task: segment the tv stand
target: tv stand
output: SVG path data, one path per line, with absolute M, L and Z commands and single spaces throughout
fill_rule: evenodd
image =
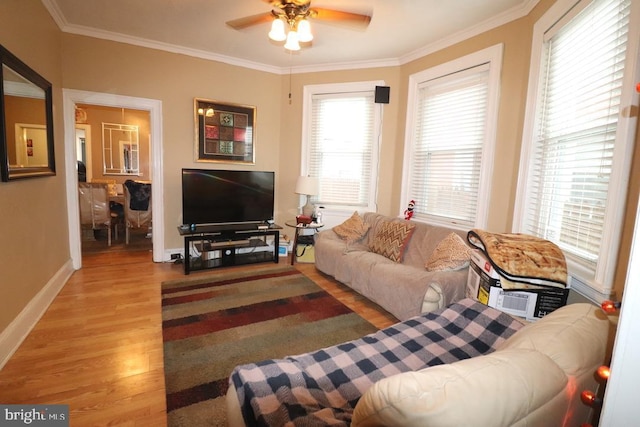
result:
M 228 266 L 241 265 L 264 262 L 271 262 L 278 263 L 279 232 L 283 228 L 273 223 L 265 228 L 263 224 L 237 225 L 199 225 L 194 228 L 182 226 L 178 227 L 179 234 L 184 237 L 184 272 L 186 276 L 192 271 Z M 273 237 L 273 251 L 256 250 L 270 245 L 266 240 L 269 236 Z M 191 246 L 201 255 L 195 257 L 191 256 Z

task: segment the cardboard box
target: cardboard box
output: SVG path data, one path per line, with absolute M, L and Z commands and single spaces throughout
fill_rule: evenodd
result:
M 513 315 L 526 318 L 528 320 L 536 320 L 566 304 L 569 291 L 569 288 L 562 289 L 552 288 L 537 290 L 503 290 L 500 283 L 500 276 L 480 251 L 474 250 L 472 254 L 466 290 L 466 296 L 489 306 Z

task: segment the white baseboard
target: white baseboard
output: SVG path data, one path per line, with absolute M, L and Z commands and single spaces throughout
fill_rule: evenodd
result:
M 180 254 L 184 259 L 184 247 L 180 247 L 182 248 L 166 249 L 165 249 L 163 254 L 162 261 L 163 262 L 172 262 L 171 257 L 172 254 Z
M 60 269 L 34 297 L 0 335 L 0 370 L 1 370 L 41 318 L 74 271 L 71 259 L 69 259 Z

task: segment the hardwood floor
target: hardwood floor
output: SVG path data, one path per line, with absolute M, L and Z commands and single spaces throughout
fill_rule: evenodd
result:
M 183 277 L 182 265 L 167 263 L 153 263 L 150 251 L 91 254 L 83 255 L 83 268 L 75 272 L 33 330 L 0 372 L 0 404 L 70 404 L 71 426 L 94 426 L 113 425 L 136 426 L 162 426 L 166 423 L 161 322 L 160 285 L 163 281 Z M 397 321 L 394 317 L 345 286 L 318 272 L 313 264 L 295 264 L 299 270 L 378 328 L 389 326 Z M 266 264 L 232 268 L 258 268 Z M 282 258 L 280 264 L 287 263 Z

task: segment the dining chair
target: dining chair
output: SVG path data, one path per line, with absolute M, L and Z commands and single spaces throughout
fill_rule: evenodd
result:
M 123 184 L 125 197 L 124 209 L 125 225 L 125 243 L 129 245 L 130 239 L 130 229 L 138 229 L 144 227 L 151 228 L 152 220 L 151 187 L 151 183 L 146 181 L 138 181 L 128 180 Z
M 108 246 L 111 246 L 111 213 L 110 209 L 107 185 L 102 183 L 96 183 L 78 182 L 79 199 L 80 221 L 81 227 L 90 228 L 93 230 L 104 229 L 108 229 Z

